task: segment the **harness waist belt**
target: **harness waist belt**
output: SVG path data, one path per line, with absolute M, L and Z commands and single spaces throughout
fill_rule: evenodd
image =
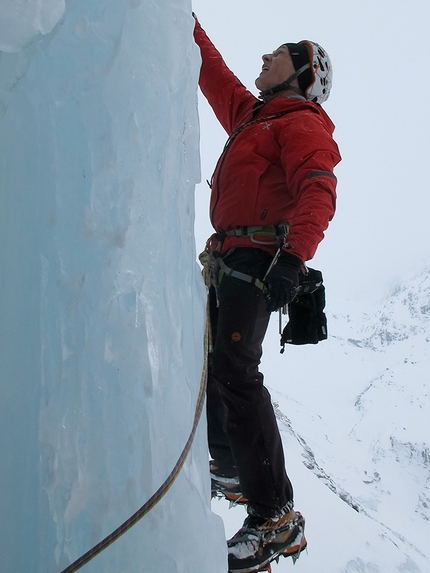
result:
M 264 226 L 245 226 L 237 227 L 233 229 L 226 231 L 218 233 L 217 234 L 222 236 L 226 236 L 230 237 L 235 236 L 237 237 L 258 234 L 266 234 L 270 236 L 284 236 L 288 234 L 288 226 L 284 223 L 276 225 Z

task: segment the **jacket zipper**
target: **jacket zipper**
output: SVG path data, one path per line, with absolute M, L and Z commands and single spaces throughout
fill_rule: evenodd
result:
M 234 130 L 228 139 L 217 163 L 209 185 L 212 191 L 213 190 L 214 178 L 216 172 L 216 193 L 217 193 L 215 202 L 210 214 L 211 223 L 213 222 L 216 208 L 220 198 L 220 188 L 219 183 L 220 175 L 227 153 L 237 136 L 245 129 L 249 126 L 281 117 L 289 112 L 288 110 L 260 118 L 255 118 L 241 125 Z

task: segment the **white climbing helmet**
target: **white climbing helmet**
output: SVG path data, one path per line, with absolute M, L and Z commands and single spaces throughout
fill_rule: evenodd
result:
M 310 57 L 312 78 L 311 82 L 304 92 L 306 100 L 316 103 L 321 104 L 327 100 L 329 96 L 332 84 L 332 67 L 330 59 L 326 51 L 317 43 L 308 40 L 304 40 L 299 42 L 307 47 Z

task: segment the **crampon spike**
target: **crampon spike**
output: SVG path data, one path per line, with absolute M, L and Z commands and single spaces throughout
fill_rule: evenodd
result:
M 301 550 L 296 553 L 291 555 L 293 563 L 294 565 L 296 562 L 299 558 L 301 554 L 302 550 Z M 304 537 L 304 531 L 303 527 L 300 527 L 300 530 L 298 538 L 300 545 Z M 297 537 L 296 540 L 297 542 Z

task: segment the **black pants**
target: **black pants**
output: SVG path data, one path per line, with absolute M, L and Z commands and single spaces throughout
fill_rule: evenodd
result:
M 224 276 L 219 285 L 219 305 L 217 309 L 214 288 L 210 291 L 211 317 L 214 345 L 209 365 L 207 411 L 209 448 L 211 455 L 218 465 L 227 469 L 236 466 L 243 494 L 249 500 L 248 511 L 267 517 L 273 516 L 293 498 L 292 486 L 286 473 L 282 443 L 268 390 L 263 386 L 263 376 L 258 369 L 262 353 L 262 344 L 271 314 L 266 310 L 262 290 L 240 279 Z M 262 279 L 271 261 L 270 255 L 257 248 L 238 248 L 224 258 L 225 263 L 232 268 L 255 277 Z

